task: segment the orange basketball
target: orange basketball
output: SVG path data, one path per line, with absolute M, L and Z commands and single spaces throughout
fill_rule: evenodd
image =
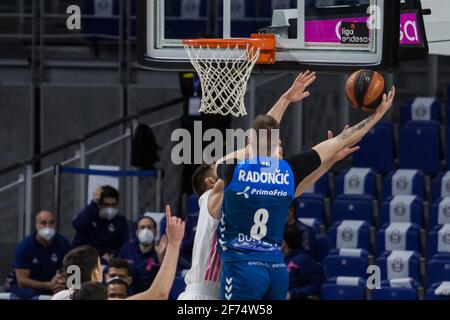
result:
M 349 77 L 346 84 L 346 94 L 349 101 L 354 108 L 360 110 L 367 112 L 373 112 L 381 102 L 383 95 L 386 91 L 385 81 L 382 75 L 378 72 L 370 70 L 358 70 Z

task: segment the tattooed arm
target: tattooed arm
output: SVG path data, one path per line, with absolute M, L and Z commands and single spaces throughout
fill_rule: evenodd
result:
M 373 114 L 358 124 L 345 130 L 338 136 L 323 142 L 313 148 L 319 155 L 323 164 L 328 164 L 335 159 L 337 154 L 348 148 L 355 146 L 383 117 L 391 107 L 395 96 L 395 88 L 394 86 L 388 95 L 385 94 L 381 103 Z

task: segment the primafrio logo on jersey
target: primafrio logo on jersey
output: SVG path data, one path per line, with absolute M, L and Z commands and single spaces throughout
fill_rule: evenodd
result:
M 287 170 L 284 174 L 279 170 L 275 170 L 275 172 L 255 171 L 248 171 L 241 169 L 238 174 L 238 181 L 244 182 L 257 183 L 265 183 L 283 185 L 289 185 L 289 174 Z

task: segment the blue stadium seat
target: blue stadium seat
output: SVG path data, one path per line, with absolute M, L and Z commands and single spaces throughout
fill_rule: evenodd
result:
M 450 260 L 450 224 L 443 224 L 445 225 L 435 227 L 432 231 L 429 232 L 427 242 L 427 257 L 430 261 L 436 254 L 440 254 L 443 256 L 448 256 Z
M 296 214 L 297 218 L 310 218 L 318 220 L 321 224 L 325 224 L 325 199 L 323 195 L 317 194 L 305 194 L 295 199 L 296 205 Z
M 381 282 L 381 286 L 382 288 L 386 287 L 391 288 L 409 288 L 418 289 L 421 285 L 418 281 L 413 279 L 414 278 L 398 278 L 400 279 L 382 280 Z
M 194 37 L 200 35 L 204 35 L 207 29 L 207 21 L 206 17 L 207 7 L 207 0 L 175 0 L 172 5 L 169 17 L 166 17 L 165 26 L 165 37 L 169 39 L 180 39 Z
M 420 252 L 420 227 L 414 224 L 410 223 L 391 223 L 378 230 L 376 238 L 376 252 L 378 257 L 386 251 L 399 250 L 409 250 L 413 251 Z
M 426 292 L 425 300 L 449 300 L 450 302 L 450 282 L 440 282 L 433 284 Z
M 329 174 L 325 174 L 315 183 L 311 186 L 312 187 L 303 194 L 308 195 L 312 193 L 315 194 L 320 194 L 324 196 L 325 197 L 329 197 L 328 182 L 329 184 L 328 175 Z
M 441 103 L 434 97 L 418 97 L 410 101 L 404 106 L 400 109 L 401 117 L 401 126 L 405 125 L 408 121 L 428 121 L 433 120 L 439 122 L 441 121 Z
M 428 263 L 426 277 L 427 288 L 429 288 L 434 284 L 440 282 L 446 281 L 450 281 L 450 259 L 448 260 L 435 260 L 433 259 Z
M 400 195 L 416 195 L 425 200 L 425 177 L 422 171 L 416 170 L 400 169 L 391 173 L 384 179 L 383 190 L 384 199 L 385 199 L 391 196 Z
M 418 169 L 430 175 L 435 176 L 440 173 L 441 167 L 440 161 L 441 159 L 441 142 L 440 123 L 433 121 L 409 121 L 400 131 L 400 151 L 399 155 L 400 159 L 400 167 L 406 169 Z
M 376 191 L 376 172 L 369 168 L 352 168 L 345 171 L 336 177 L 336 196 L 343 194 L 348 195 L 371 195 L 375 198 L 377 196 Z
M 439 199 L 435 202 L 432 205 L 429 217 L 429 222 L 430 230 L 439 225 L 450 224 L 450 197 L 446 197 Z
M 364 221 L 346 220 L 334 224 L 328 231 L 328 236 L 332 244 L 333 248 L 341 249 L 345 248 L 354 249 L 364 249 L 370 252 L 370 227 L 368 223 Z
M 433 202 L 443 197 L 450 196 L 450 171 L 446 171 L 441 173 L 433 180 L 432 185 L 432 200 Z
M 84 27 L 85 32 L 93 36 L 93 38 L 100 38 L 103 36 L 107 36 L 118 37 L 119 33 L 119 12 L 120 0 L 101 1 L 103 2 L 92 0 L 85 0 L 85 6 L 84 10 L 85 14 L 92 15 L 96 17 L 85 19 L 83 29 Z
M 332 221 L 333 223 L 344 220 L 365 220 L 368 224 L 373 225 L 373 197 L 365 195 L 360 196 L 340 195 L 332 204 L 331 213 Z
M 393 222 L 409 222 L 414 223 L 420 226 L 423 226 L 423 201 L 420 197 L 412 195 L 398 195 L 400 196 L 389 197 L 386 201 L 382 203 L 380 210 L 380 220 L 379 222 L 380 226 Z
M 374 169 L 377 172 L 381 174 L 387 174 L 393 170 L 394 170 L 394 132 L 392 123 L 388 122 L 379 122 L 358 144 L 360 150 L 353 154 L 353 167 L 366 167 Z
M 324 258 L 327 256 L 331 249 L 331 244 L 330 240 L 326 236 L 320 235 L 316 235 L 316 258 L 319 262 L 323 262 Z
M 366 272 L 368 265 L 368 253 L 366 250 L 358 249 L 341 249 L 339 250 L 334 250 L 325 258 L 324 263 L 329 277 L 335 277 L 342 276 L 355 277 L 366 278 L 367 275 Z
M 418 293 L 417 289 L 411 288 L 383 288 L 383 287 L 379 289 L 375 289 L 372 293 L 371 299 L 377 301 L 385 301 L 390 300 L 394 301 L 399 300 L 403 301 L 408 300 L 418 300 Z
M 321 293 L 320 295 L 322 300 L 365 300 L 365 283 L 363 279 L 355 277 L 338 277 L 329 279 L 328 282 L 321 287 Z
M 411 251 L 399 251 L 396 250 L 382 254 L 376 261 L 376 264 L 380 267 L 382 280 L 402 279 L 407 278 L 411 278 L 417 281 L 420 281 L 420 256 L 417 252 Z
M 314 235 L 319 235 L 320 233 L 320 228 L 321 224 L 319 220 L 310 218 L 298 218 L 299 221 L 307 226 L 311 228 L 311 230 L 316 234 Z

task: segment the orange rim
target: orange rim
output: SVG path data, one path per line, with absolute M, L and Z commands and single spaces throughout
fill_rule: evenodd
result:
M 211 48 L 221 48 L 223 49 L 239 47 L 237 48 L 246 49 L 247 47 L 260 49 L 260 55 L 256 63 L 259 64 L 272 64 L 276 63 L 275 47 L 275 43 L 276 43 L 274 34 L 252 34 L 250 38 L 219 39 L 209 39 L 205 38 L 199 39 L 183 39 L 183 45 L 188 46 L 202 48 L 210 47 Z

